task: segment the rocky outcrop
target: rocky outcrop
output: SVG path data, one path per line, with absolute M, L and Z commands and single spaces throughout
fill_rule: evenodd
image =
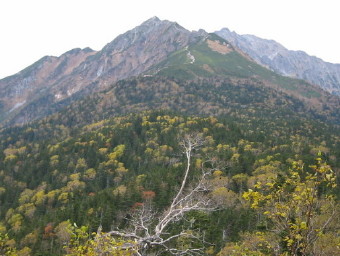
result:
M 191 32 L 185 29 L 176 23 L 168 21 L 160 21 L 157 17 L 153 17 L 135 28 L 119 36 L 107 45 L 99 52 L 82 63 L 75 71 L 72 78 L 79 77 L 85 81 L 99 81 L 99 87 L 115 82 L 122 79 L 140 74 L 147 70 L 152 66 L 164 60 L 169 54 L 178 50 L 199 39 L 203 32 Z M 77 83 L 82 82 L 78 80 Z
M 252 35 L 240 35 L 225 28 L 216 32 L 214 32 L 225 39 L 235 46 L 242 50 L 257 62 L 280 74 L 291 77 L 303 79 L 313 84 L 318 85 L 325 90 L 333 94 L 340 96 L 340 64 L 334 64 L 325 62 L 319 58 L 307 55 L 305 52 L 299 51 L 292 51 L 287 49 L 280 44 L 272 40 L 265 40 Z
M 59 57 L 47 56 L 43 57 L 35 63 L 18 73 L 12 76 L 0 80 L 0 100 L 1 104 L 0 115 L 3 120 L 8 116 L 13 114 L 17 109 L 22 108 L 27 104 L 41 95 L 52 87 L 52 85 L 64 77 L 70 75 L 77 66 L 81 63 L 89 56 L 90 56 L 96 53 L 88 48 L 85 49 L 74 49 L 65 53 Z

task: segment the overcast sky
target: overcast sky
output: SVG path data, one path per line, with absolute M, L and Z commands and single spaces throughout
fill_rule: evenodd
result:
M 117 36 L 135 27 L 151 17 L 156 16 L 163 20 L 175 21 L 189 30 L 197 30 L 201 28 L 210 33 L 225 27 L 240 34 L 251 34 L 268 39 L 273 39 L 291 50 L 301 50 L 329 62 L 340 63 L 340 0 L 187 0 L 53 0 L 0 0 L 0 78 L 14 74 L 46 55 L 58 56 L 71 49 L 89 47 L 95 50 L 99 50 Z

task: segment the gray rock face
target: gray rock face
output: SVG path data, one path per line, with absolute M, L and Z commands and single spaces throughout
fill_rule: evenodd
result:
M 325 62 L 319 58 L 307 55 L 305 52 L 299 51 L 291 51 L 287 49 L 280 44 L 272 40 L 265 40 L 252 35 L 240 35 L 225 28 L 216 32 L 214 32 L 225 39 L 235 46 L 242 50 L 258 63 L 280 74 L 291 77 L 303 79 L 313 84 L 318 85 L 325 90 L 335 95 L 340 95 L 340 64 L 334 64 Z
M 199 39 L 201 34 L 197 32 L 191 32 L 185 29 L 176 23 L 168 21 L 161 21 L 156 16 L 143 23 L 139 26 L 119 36 L 107 45 L 99 52 L 90 58 L 79 67 L 83 76 L 87 77 L 90 80 L 98 78 L 112 82 L 132 76 L 137 75 L 149 69 L 150 67 L 163 60 L 171 53 L 180 49 L 192 42 Z

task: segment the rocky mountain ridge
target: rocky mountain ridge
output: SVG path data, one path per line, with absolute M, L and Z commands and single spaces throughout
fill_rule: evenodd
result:
M 70 75 L 76 67 L 88 57 L 97 53 L 89 48 L 84 49 L 74 49 L 65 53 L 59 57 L 49 56 L 45 56 L 30 66 L 18 73 L 14 75 L 1 80 L 0 81 L 0 86 L 1 94 L 0 98 L 1 102 L 1 111 L 11 113 L 17 109 L 24 105 L 37 95 L 50 87 L 64 77 Z M 60 96 L 56 93 L 56 99 Z
M 303 79 L 313 84 L 318 85 L 325 90 L 335 95 L 340 95 L 340 64 L 334 64 L 325 62 L 319 58 L 309 55 L 302 51 L 292 51 L 287 49 L 280 44 L 272 40 L 261 39 L 261 38 L 251 35 L 240 35 L 225 28 L 215 33 L 227 40 L 232 44 L 246 53 L 257 62 L 278 73 L 286 76 Z
M 92 50 L 88 48 L 72 50 L 58 57 L 46 56 L 24 70 L 15 75 L 0 80 L 0 121 L 5 126 L 30 122 L 57 112 L 74 101 L 100 91 L 106 90 L 120 80 L 129 78 L 143 74 L 143 76 L 163 76 L 173 79 L 187 79 L 191 80 L 209 78 L 215 78 L 232 79 L 234 84 L 240 79 L 247 79 L 251 82 L 260 83 L 277 90 L 282 91 L 309 102 L 308 106 L 320 108 L 329 107 L 328 101 L 334 109 L 334 99 L 320 89 L 303 81 L 285 78 L 259 65 L 251 58 L 240 50 L 237 46 L 233 47 L 228 41 L 215 34 L 209 34 L 203 30 L 195 31 L 189 31 L 174 22 L 163 20 L 153 17 L 135 28 L 119 36 L 98 52 Z
M 13 123 L 25 123 L 43 116 L 49 113 L 38 113 L 34 110 L 37 100 L 41 109 L 45 104 L 46 110 L 53 104 L 58 104 L 85 90 L 88 93 L 99 90 L 121 79 L 137 75 L 147 70 L 153 65 L 162 61 L 172 52 L 176 51 L 201 38 L 206 32 L 202 31 L 196 32 L 190 32 L 176 23 L 168 21 L 162 21 L 155 16 L 135 28 L 119 36 L 107 45 L 101 51 L 96 52 L 88 48 L 84 49 L 75 49 L 68 52 L 59 57 L 46 56 L 19 73 L 4 79 L 0 80 L 0 120 L 14 119 Z

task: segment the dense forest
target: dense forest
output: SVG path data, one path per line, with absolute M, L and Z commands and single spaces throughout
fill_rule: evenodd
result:
M 72 119 L 64 120 L 53 116 L 29 125 L 4 129 L 1 134 L 0 191 L 0 249 L 2 254 L 10 255 L 201 255 L 337 255 L 339 251 L 339 211 L 336 197 L 339 193 L 336 177 L 340 164 L 340 144 L 338 128 L 323 122 L 292 115 L 290 119 L 273 120 L 273 115 L 257 117 L 254 110 L 247 109 L 248 116 L 243 114 L 244 107 L 240 113 L 218 117 L 187 115 L 166 111 L 148 111 L 123 115 L 94 122 L 83 121 L 82 125 L 72 126 Z M 146 242 L 144 229 L 135 221 L 145 216 L 154 216 L 151 220 L 145 221 L 150 238 L 162 218 L 169 210 L 180 190 L 188 164 L 186 155 L 187 141 L 191 142 L 199 138 L 198 146 L 193 148 L 189 159 L 190 169 L 181 196 L 191 198 L 187 203 L 207 202 L 204 206 L 185 211 L 170 221 L 162 230 L 162 243 L 155 239 Z M 83 111 L 73 108 L 74 116 L 81 116 Z M 128 236 L 134 230 L 134 236 Z

